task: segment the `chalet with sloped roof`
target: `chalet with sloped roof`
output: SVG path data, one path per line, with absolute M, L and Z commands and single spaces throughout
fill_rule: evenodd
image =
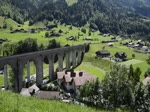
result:
M 96 80 L 96 76 L 94 76 L 86 72 L 82 71 L 74 71 L 68 72 L 62 71 L 64 72 L 57 72 L 57 79 L 59 86 L 60 86 L 66 89 L 67 91 L 72 92 L 72 90 L 75 94 L 79 94 L 80 90 L 80 87 L 86 83 L 88 81 L 94 81 Z

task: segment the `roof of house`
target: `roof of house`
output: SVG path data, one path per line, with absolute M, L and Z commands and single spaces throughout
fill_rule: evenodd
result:
M 88 81 L 95 81 L 96 80 L 96 76 L 85 76 L 81 77 L 76 77 L 73 79 L 76 86 L 80 86 L 84 84 Z
M 143 46 L 142 49 L 148 49 L 148 46 Z
M 108 43 L 108 45 L 113 45 L 113 43 Z
M 60 98 L 60 92 L 54 91 L 40 91 L 38 95 L 37 96 L 38 98 L 45 99 L 56 99 Z
M 61 76 L 57 78 L 61 79 L 62 78 L 63 79 L 64 77 L 65 82 L 69 83 L 69 82 L 73 81 L 76 86 L 80 86 L 84 84 L 85 82 L 94 80 L 95 81 L 96 80 L 96 76 L 94 76 L 86 72 L 82 71 L 76 71 L 72 72 L 67 72 L 67 74 L 64 72 L 60 72 L 62 73 L 58 72 L 57 75 L 61 75 Z
M 99 54 L 104 55 L 110 55 L 110 52 L 106 50 L 99 50 L 101 51 L 97 51 L 96 54 L 98 54 L 101 55 Z
M 117 53 L 120 57 L 125 56 L 126 57 L 127 56 L 125 52 L 116 52 L 115 55 L 116 57 Z

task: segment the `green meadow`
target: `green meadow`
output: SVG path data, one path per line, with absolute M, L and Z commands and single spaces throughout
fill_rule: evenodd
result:
M 87 43 L 91 43 L 89 52 L 85 54 L 83 61 L 80 66 L 79 66 L 74 70 L 83 70 L 88 72 L 98 77 L 101 82 L 105 76 L 105 74 L 109 72 L 114 63 L 108 60 L 101 59 L 97 59 L 95 58 L 96 54 L 95 53 L 96 51 L 104 49 L 109 51 L 110 52 L 112 57 L 114 57 L 114 53 L 122 51 L 127 54 L 129 60 L 125 62 L 118 63 L 118 64 L 122 64 L 127 66 L 128 67 L 132 64 L 134 68 L 138 67 L 142 70 L 141 79 L 142 80 L 143 80 L 145 71 L 149 68 L 150 65 L 147 64 L 146 59 L 147 59 L 149 55 L 147 54 L 143 54 L 135 52 L 134 51 L 134 50 L 120 44 L 121 41 L 122 43 L 130 41 L 130 39 L 122 40 L 119 41 L 119 42 L 115 42 L 113 47 L 108 46 L 107 43 L 100 43 L 104 40 L 110 40 L 110 39 L 115 36 L 106 36 L 100 35 L 98 31 L 94 32 L 92 32 L 90 37 L 94 40 L 92 41 L 85 41 L 84 38 L 88 37 L 89 29 L 88 30 L 88 25 L 85 26 L 86 32 L 86 33 L 81 32 L 81 28 L 79 28 L 72 26 L 72 29 L 70 29 L 70 25 L 60 25 L 58 22 L 58 27 L 48 31 L 44 30 L 42 31 L 36 30 L 35 33 L 10 33 L 10 27 L 14 30 L 23 28 L 24 30 L 28 31 L 33 28 L 35 28 L 44 27 L 44 26 L 43 22 L 39 22 L 31 26 L 28 26 L 29 22 L 25 22 L 23 26 L 10 19 L 5 19 L 1 17 L 0 16 L 0 20 L 4 20 L 0 21 L 0 25 L 2 26 L 4 21 L 8 24 L 7 25 L 7 29 L 0 29 L 0 38 L 6 38 L 12 41 L 10 43 L 14 43 L 27 38 L 32 38 L 37 39 L 38 44 L 42 43 L 46 46 L 47 45 L 49 40 L 56 39 L 56 41 L 60 42 L 61 46 L 68 44 L 72 46 L 75 45 Z M 89 111 L 94 112 L 108 112 L 110 111 L 101 110 L 97 110 L 87 107 L 85 107 L 77 105 L 65 104 L 58 101 L 54 101 L 42 100 L 31 97 L 27 98 L 14 93 L 8 92 L 4 92 L 0 91 L 0 110 L 3 110 L 3 112 L 13 111 L 26 112 L 30 111 L 39 112 L 71 112 L 85 112 Z M 60 37 L 55 37 L 45 38 L 45 33 L 48 32 L 55 31 L 53 32 L 57 32 L 60 30 L 64 31 L 63 32 Z M 76 41 L 67 41 L 66 38 L 72 36 L 76 36 L 77 38 L 79 33 L 80 34 L 80 38 Z M 37 72 L 33 63 L 31 63 L 30 72 L 31 75 L 33 75 Z M 44 64 L 44 75 L 47 76 L 48 74 L 48 65 Z M 0 75 L 0 85 L 4 85 L 4 79 L 3 75 Z M 24 73 L 24 78 L 26 77 L 27 71 L 25 66 Z M 135 54 L 135 58 L 133 60 L 132 58 L 132 54 Z M 57 68 L 58 64 L 57 62 L 55 65 L 55 69 Z M 118 111 L 118 112 L 122 112 L 122 110 L 115 110 L 115 112 Z M 119 35 L 117 38 L 120 39 Z
M 63 103 L 59 101 L 46 100 L 42 100 L 37 98 L 31 97 L 25 97 L 18 94 L 13 93 L 8 91 L 0 91 L 0 110 L 3 112 L 121 112 L 121 110 L 119 109 L 114 111 L 102 110 L 97 110 L 89 107 L 77 105 L 71 104 Z
M 0 16 L 0 27 L 3 27 L 4 19 L 5 18 Z
M 121 41 L 122 43 L 130 41 L 130 39 L 123 40 L 122 41 L 118 35 L 117 39 L 121 40 L 119 42 L 115 42 L 113 47 L 109 47 L 107 44 L 108 43 L 101 43 L 101 41 L 106 40 L 110 40 L 112 36 L 106 36 L 100 35 L 98 31 L 96 32 L 91 32 L 91 36 L 90 37 L 94 40 L 92 41 L 88 41 L 82 40 L 87 37 L 88 37 L 89 30 L 88 27 L 88 23 L 85 27 L 86 31 L 86 33 L 81 32 L 81 28 L 79 28 L 72 26 L 72 29 L 70 29 L 70 25 L 60 25 L 58 22 L 58 27 L 48 31 L 45 30 L 41 31 L 37 31 L 36 29 L 35 33 L 10 33 L 10 27 L 14 28 L 13 29 L 13 30 L 22 28 L 27 31 L 28 31 L 33 28 L 37 28 L 44 27 L 44 26 L 43 22 L 39 22 L 31 26 L 28 26 L 29 22 L 25 22 L 24 25 L 21 25 L 10 19 L 6 19 L 5 22 L 7 23 L 8 27 L 6 30 L 2 29 L 0 29 L 0 38 L 6 38 L 10 40 L 14 43 L 27 38 L 32 38 L 37 39 L 38 44 L 44 43 L 42 44 L 47 45 L 49 40 L 56 39 L 56 41 L 60 42 L 61 46 L 63 46 L 67 44 L 72 45 L 70 46 L 86 43 L 91 43 L 89 52 L 85 54 L 83 62 L 80 66 L 75 69 L 78 70 L 84 70 L 92 74 L 92 75 L 96 75 L 100 80 L 102 80 L 107 72 L 109 72 L 111 67 L 114 63 L 111 62 L 107 60 L 101 59 L 96 59 L 95 56 L 96 56 L 95 53 L 96 51 L 104 49 L 109 51 L 110 52 L 112 57 L 114 57 L 114 54 L 117 52 L 123 51 L 124 52 L 127 54 L 129 60 L 125 62 L 119 63 L 120 64 L 124 64 L 128 67 L 132 64 L 134 68 L 139 67 L 141 68 L 142 72 L 141 77 L 141 81 L 144 77 L 144 74 L 147 69 L 149 66 L 146 61 L 147 57 L 148 59 L 148 54 L 143 54 L 135 52 L 134 51 L 134 50 L 120 44 Z M 64 31 L 62 32 L 60 37 L 55 37 L 45 38 L 45 33 L 48 32 L 55 31 L 53 32 L 57 32 L 60 30 Z M 81 35 L 77 41 L 67 41 L 66 38 L 72 36 L 76 36 L 77 38 L 79 33 Z M 34 64 L 31 64 L 31 74 L 35 74 L 35 68 Z M 3 76 L 0 76 L 0 83 L 2 86 L 3 82 Z M 44 69 L 48 68 L 48 65 L 44 64 Z M 133 60 L 132 58 L 132 54 L 135 54 L 135 58 Z M 25 74 L 24 77 L 26 76 L 26 69 L 24 73 Z M 45 74 L 48 74 L 48 72 L 45 72 Z M 1 17 L 0 17 L 1 20 L 3 18 Z
M 64 0 L 67 2 L 68 6 L 74 5 L 73 4 L 78 2 L 78 0 Z

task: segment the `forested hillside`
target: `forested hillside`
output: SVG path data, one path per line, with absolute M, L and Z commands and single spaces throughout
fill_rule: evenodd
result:
M 83 26 L 88 23 L 90 24 L 90 28 L 94 30 L 98 30 L 103 33 L 108 33 L 126 35 L 134 37 L 144 37 L 149 40 L 150 24 L 150 1 L 148 0 L 94 0 L 77 0 L 72 0 L 72 2 L 68 2 L 68 0 L 43 0 L 30 0 L 22 0 L 24 1 L 16 0 L 7 0 L 3 1 L 0 1 L 0 15 L 1 15 L 12 18 L 13 19 L 19 23 L 23 23 L 25 21 L 29 20 L 31 25 L 39 21 L 47 20 L 52 21 L 54 20 L 63 23 L 73 25 L 79 27 Z

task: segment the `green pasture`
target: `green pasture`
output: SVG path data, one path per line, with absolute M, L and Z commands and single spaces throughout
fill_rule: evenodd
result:
M 30 37 L 31 38 L 35 38 L 37 39 L 39 44 L 42 43 L 45 45 L 48 43 L 48 40 L 55 39 L 58 41 L 63 45 L 67 44 L 74 45 L 85 43 L 89 43 L 89 41 L 84 41 L 83 39 L 87 37 L 88 37 L 88 35 L 89 29 L 86 29 L 86 33 L 85 35 L 82 31 L 81 33 L 81 28 L 73 27 L 73 25 L 71 30 L 69 29 L 70 25 L 62 25 L 58 24 L 58 27 L 48 31 L 34 31 L 37 33 L 15 33 L 11 34 L 10 32 L 11 32 L 9 28 L 12 27 L 13 29 L 14 30 L 23 28 L 24 30 L 28 31 L 33 28 L 39 28 L 44 27 L 44 26 L 43 22 L 39 22 L 31 26 L 28 26 L 29 22 L 28 21 L 23 24 L 25 25 L 21 25 L 17 23 L 11 19 L 7 19 L 5 20 L 8 26 L 7 30 L 2 30 L 1 28 L 0 33 L 0 38 L 6 38 L 10 40 L 12 40 L 12 42 L 17 42 L 21 40 L 23 40 Z M 58 32 L 60 30 L 64 31 L 62 32 L 60 37 L 55 37 L 45 38 L 45 33 L 47 32 L 51 32 L 52 30 L 56 32 Z M 100 43 L 103 40 L 110 40 L 110 37 L 104 37 L 99 35 L 98 36 L 99 32 L 93 32 L 95 33 L 91 33 L 91 38 L 99 40 Z M 77 37 L 79 32 L 80 36 L 81 35 L 78 41 L 67 41 L 66 38 L 71 36 L 75 36 Z M 93 43 L 96 42 L 98 41 L 93 41 Z
M 0 75 L 0 85 L 4 85 L 4 76 L 2 75 Z
M 69 6 L 73 5 L 73 4 L 78 2 L 78 0 L 65 0 Z
M 17 27 L 19 24 L 11 19 L 9 18 L 5 20 L 6 23 L 8 28 L 13 27 L 13 28 L 17 28 Z
M 134 51 L 134 50 L 129 48 L 125 46 L 120 45 L 118 41 L 117 43 L 114 43 L 114 47 L 110 47 L 106 44 L 92 44 L 91 47 L 90 51 L 85 55 L 84 61 L 88 62 L 86 61 L 88 61 L 92 63 L 92 65 L 96 66 L 106 71 L 107 72 L 109 71 L 111 66 L 113 65 L 111 64 L 114 64 L 109 61 L 101 59 L 95 59 L 96 54 L 95 53 L 96 51 L 101 50 L 102 50 L 103 47 L 110 52 L 112 57 L 114 57 L 114 54 L 117 52 L 121 52 L 121 51 L 126 53 L 128 57 L 129 60 L 125 62 L 122 62 L 122 64 L 124 64 L 128 66 L 131 64 L 132 64 L 134 68 L 139 67 L 140 67 L 141 71 L 142 71 L 141 78 L 142 79 L 144 78 L 144 74 L 146 70 L 150 67 L 150 65 L 147 64 L 146 59 L 148 58 L 148 54 L 143 54 L 135 52 Z M 135 54 L 135 59 L 132 59 L 132 54 Z
M 49 40 L 54 39 L 59 42 L 63 46 L 67 44 L 71 45 L 76 45 L 86 43 L 91 43 L 89 52 L 85 54 L 83 62 L 76 70 L 84 70 L 91 73 L 91 74 L 95 75 L 101 80 L 102 80 L 106 72 L 109 72 L 111 67 L 113 64 L 113 63 L 107 60 L 100 59 L 96 59 L 95 56 L 96 56 L 95 53 L 96 51 L 104 49 L 109 51 L 111 54 L 112 58 L 113 58 L 115 53 L 118 52 L 122 52 L 122 51 L 126 53 L 128 57 L 129 61 L 124 62 L 122 63 L 128 66 L 131 64 L 132 64 L 134 68 L 139 67 L 140 67 L 142 71 L 141 78 L 142 80 L 144 75 L 143 75 L 149 66 L 146 62 L 145 60 L 147 59 L 148 55 L 149 54 L 143 54 L 135 52 L 134 51 L 134 50 L 120 44 L 120 43 L 129 42 L 130 40 L 131 39 L 121 40 L 118 36 L 117 39 L 119 39 L 119 42 L 114 42 L 114 46 L 112 47 L 108 46 L 108 44 L 106 43 L 101 43 L 101 41 L 106 40 L 110 40 L 112 36 L 108 36 L 104 37 L 103 35 L 99 35 L 99 32 L 92 32 L 90 37 L 93 38 L 93 41 L 88 41 L 82 40 L 87 37 L 88 37 L 88 35 L 89 29 L 85 27 L 86 29 L 86 33 L 81 32 L 81 28 L 79 28 L 72 26 L 72 29 L 68 28 L 71 26 L 69 25 L 60 25 L 58 22 L 58 27 L 48 31 L 36 31 L 36 33 L 11 33 L 9 28 L 6 30 L 0 30 L 0 38 L 6 38 L 13 41 L 10 42 L 17 42 L 21 40 L 23 40 L 30 37 L 30 38 L 34 38 L 37 39 L 38 44 L 42 43 L 45 45 L 47 45 Z M 13 26 L 13 29 L 18 29 L 22 28 L 28 31 L 29 30 L 33 28 L 37 28 L 44 27 L 44 26 L 43 22 L 39 22 L 31 26 L 28 26 L 29 22 L 28 21 L 18 27 L 19 24 L 10 19 L 6 19 L 6 21 L 8 24 L 8 26 Z M 55 37 L 45 38 L 45 33 L 48 32 L 55 31 L 53 32 L 57 32 L 60 30 L 64 31 L 63 32 L 60 37 Z M 67 41 L 66 38 L 72 36 L 76 36 L 77 38 L 79 33 L 81 35 L 77 41 Z M 31 66 L 31 74 L 35 74 L 35 67 L 32 63 Z M 132 54 L 135 54 L 135 59 L 132 59 Z M 48 65 L 44 65 L 44 69 L 48 68 Z M 24 73 L 25 75 L 26 73 L 26 69 Z M 4 82 L 2 81 L 0 81 L 0 82 Z M 49 73 L 44 73 L 47 74 Z
M 132 65 L 143 63 L 143 61 L 135 59 L 133 59 L 120 63 L 123 65 L 129 66 Z
M 86 70 L 84 71 L 88 72 L 93 75 L 97 76 L 99 79 L 100 80 L 102 80 L 103 79 L 105 75 L 105 71 L 104 70 L 99 68 L 96 66 L 92 65 L 92 63 L 88 62 L 83 62 L 80 66 L 75 69 L 76 70 Z
M 38 44 L 44 43 L 42 44 L 47 45 L 49 40 L 55 39 L 63 46 L 67 44 L 71 45 L 76 45 L 86 43 L 91 43 L 89 52 L 85 54 L 82 64 L 75 69 L 76 70 L 84 70 L 89 73 L 96 76 L 101 80 L 104 78 L 106 73 L 109 72 L 114 63 L 108 60 L 100 59 L 95 58 L 96 54 L 95 53 L 96 51 L 104 49 L 109 51 L 111 53 L 111 57 L 113 58 L 115 53 L 118 52 L 122 51 L 126 53 L 128 57 L 129 60 L 120 64 L 126 64 L 124 65 L 128 66 L 132 64 L 134 68 L 138 67 L 142 70 L 141 79 L 141 81 L 144 77 L 144 74 L 147 69 L 149 66 L 146 62 L 147 57 L 148 59 L 148 54 L 143 54 L 135 52 L 134 51 L 134 50 L 120 44 L 120 42 L 124 43 L 125 42 L 129 42 L 130 40 L 131 39 L 121 40 L 118 42 L 114 42 L 114 46 L 113 47 L 109 47 L 107 43 L 101 43 L 101 41 L 106 40 L 110 40 L 110 38 L 115 36 L 110 36 L 104 37 L 103 35 L 99 35 L 99 32 L 93 32 L 90 37 L 92 37 L 94 41 L 88 41 L 82 40 L 87 37 L 88 37 L 88 35 L 89 29 L 85 27 L 86 29 L 86 33 L 81 32 L 81 28 L 73 27 L 72 25 L 72 29 L 69 29 L 70 25 L 60 25 L 59 23 L 58 27 L 48 31 L 42 30 L 44 31 L 37 31 L 36 29 L 36 33 L 14 33 L 10 33 L 10 27 L 13 27 L 13 30 L 22 28 L 28 31 L 33 28 L 37 28 L 44 27 L 44 26 L 43 22 L 39 22 L 35 24 L 32 26 L 28 26 L 29 22 L 25 22 L 24 25 L 20 25 L 12 20 L 10 19 L 5 19 L 6 23 L 8 24 L 8 28 L 6 30 L 2 29 L 0 29 L 0 38 L 6 38 L 10 40 L 12 41 L 10 42 L 17 42 L 21 40 L 23 40 L 30 37 L 31 38 L 37 39 Z M 52 110 L 48 110 L 52 112 L 55 111 L 60 111 L 62 112 L 62 108 L 64 110 L 69 112 L 70 107 L 72 112 L 80 111 L 84 112 L 85 111 L 89 111 L 94 112 L 96 111 L 90 108 L 79 107 L 75 107 L 71 105 L 70 105 L 69 109 L 67 103 L 65 106 L 59 102 L 55 102 L 61 109 L 57 108 L 53 104 L 50 108 L 51 102 L 47 105 L 43 107 L 42 106 L 46 104 L 40 100 L 39 99 L 35 99 L 35 103 L 31 103 L 31 99 L 34 100 L 34 99 L 35 98 L 28 98 L 30 99 L 24 101 L 26 103 L 20 104 L 20 111 L 25 111 L 23 110 L 32 111 L 40 111 L 41 107 L 44 111 L 48 111 L 47 109 L 51 109 Z M 53 30 L 54 32 L 58 32 L 60 30 L 64 31 L 62 32 L 60 37 L 55 37 L 45 38 L 45 34 L 46 32 L 50 32 Z M 67 41 L 66 38 L 72 36 L 76 36 L 77 38 L 79 33 L 81 35 L 77 41 Z M 33 75 L 36 73 L 35 65 L 31 62 L 30 70 L 30 74 Z M 44 75 L 48 75 L 48 65 L 44 64 L 43 65 Z M 26 98 L 18 96 L 17 97 L 14 93 L 12 98 L 19 97 L 23 102 L 25 98 L 26 99 Z M 9 98 L 5 100 L 7 101 L 11 100 L 10 102 L 10 106 L 14 106 L 14 102 L 13 101 L 13 105 L 11 101 L 14 99 Z M 0 78 L 0 85 L 3 85 L 3 75 L 1 75 Z M 24 78 L 25 78 L 27 74 L 27 70 L 25 65 L 24 72 Z M 132 54 L 135 54 L 135 58 L 133 60 Z M 57 68 L 58 64 L 57 62 L 55 65 L 55 69 Z M 1 105 L 0 110 L 5 110 Z M 25 105 L 28 104 L 32 106 L 28 107 Z M 3 96 L 4 92 L 0 96 L 4 97 Z M 10 109 L 16 109 L 14 108 L 7 108 Z M 116 38 L 119 39 L 119 37 Z M 7 104 L 7 102 L 4 103 Z M 41 104 L 38 103 L 41 102 Z M 35 105 L 33 105 L 36 104 L 36 108 Z M 79 110 L 76 109 L 78 108 Z

